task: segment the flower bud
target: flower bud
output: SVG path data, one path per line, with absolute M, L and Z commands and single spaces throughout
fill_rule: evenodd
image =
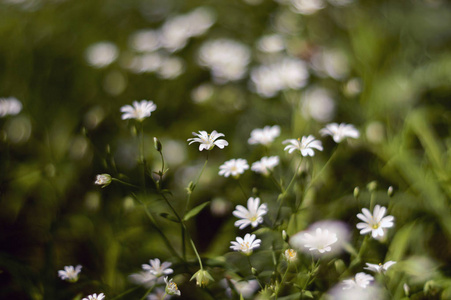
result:
M 407 284 L 406 282 L 405 284 L 404 282 L 403 287 L 406 297 L 409 297 L 410 292 L 410 288 Z
M 387 193 L 388 197 L 392 197 L 394 193 L 394 189 L 393 186 L 389 186 L 388 191 L 387 189 Z
M 288 235 L 285 230 L 282 230 L 282 237 L 284 241 L 288 241 Z
M 154 144 L 154 146 L 157 151 L 160 152 L 162 151 L 162 145 L 158 138 L 156 137 L 153 138 Z
M 210 274 L 205 270 L 201 269 L 195 273 L 191 278 L 190 280 L 196 279 L 196 283 L 197 285 L 202 287 L 206 286 L 209 282 L 210 280 L 213 281 L 215 281 L 214 280 Z
M 258 274 L 257 270 L 253 267 L 252 266 L 251 271 L 254 276 L 257 276 Z
M 98 174 L 94 183 L 97 185 L 99 185 L 103 188 L 107 186 L 111 183 L 112 179 L 112 177 L 108 174 Z
M 344 260 L 339 259 L 334 262 L 335 269 L 337 270 L 338 274 L 341 274 L 346 271 L 347 268 L 344 262 L 342 261 Z
M 367 188 L 371 194 L 373 192 L 377 189 L 377 182 L 375 181 L 371 181 L 373 182 L 368 183 Z
M 359 187 L 355 187 L 354 190 L 353 194 L 355 199 L 358 199 L 359 195 L 360 192 Z

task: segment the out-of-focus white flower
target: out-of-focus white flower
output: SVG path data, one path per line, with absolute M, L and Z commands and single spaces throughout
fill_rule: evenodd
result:
M 305 91 L 302 96 L 300 101 L 301 107 L 301 112 L 305 118 L 311 118 L 319 122 L 329 122 L 333 118 L 335 110 L 335 105 L 334 101 L 331 96 L 329 91 L 325 89 L 316 87 L 312 87 Z
M 410 293 L 410 288 L 407 283 L 404 283 L 403 285 L 403 289 L 405 293 L 405 294 L 408 298 Z
M 321 0 L 291 0 L 292 7 L 294 12 L 302 14 L 307 15 L 313 14 L 319 10 L 325 7 L 325 3 Z
M 83 300 L 100 300 L 104 299 L 105 295 L 102 293 L 101 292 L 98 296 L 97 294 L 90 295 L 86 298 L 81 299 Z
M 225 177 L 229 177 L 231 175 L 236 178 L 240 177 L 238 176 L 242 174 L 243 174 L 245 170 L 249 169 L 249 165 L 245 159 L 237 158 L 239 159 L 232 159 L 225 162 L 218 168 L 220 168 L 219 175 L 221 175 Z
M 169 275 L 173 273 L 173 270 L 169 267 L 173 264 L 169 262 L 163 262 L 162 265 L 160 261 L 157 257 L 156 259 L 150 260 L 150 264 L 143 264 L 142 267 L 143 270 L 148 272 L 156 276 L 156 277 L 160 277 L 165 275 Z
M 292 89 L 296 90 L 306 86 L 309 75 L 307 68 L 304 62 L 298 59 L 290 57 L 286 57 L 275 63 L 261 65 L 251 70 L 251 80 L 255 87 L 256 91 L 260 96 L 268 98 L 276 95 L 280 91 L 288 89 Z
M 233 215 L 241 220 L 236 221 L 234 225 L 240 229 L 243 229 L 249 225 L 250 225 L 254 228 L 258 226 L 259 224 L 263 223 L 263 216 L 267 214 L 268 209 L 266 204 L 260 204 L 260 198 L 256 197 L 257 198 L 249 197 L 247 204 L 247 209 L 241 205 L 237 205 L 235 211 L 233 211 Z
M 122 106 L 120 110 L 123 114 L 122 115 L 122 120 L 129 119 L 135 119 L 139 121 L 143 121 L 144 119 L 145 118 L 151 116 L 151 113 L 156 110 L 156 106 L 153 101 L 141 100 L 140 102 L 136 101 L 133 101 L 133 106 L 129 105 Z
M 325 128 L 321 129 L 320 132 L 322 136 L 329 135 L 333 137 L 333 139 L 336 143 L 340 143 L 343 139 L 348 138 L 346 137 L 357 139 L 360 135 L 359 131 L 351 124 L 341 123 L 342 124 L 332 123 L 331 124 L 327 124 Z
M 310 136 L 303 136 L 302 139 L 289 139 L 282 142 L 282 144 L 289 144 L 283 149 L 289 153 L 293 153 L 291 152 L 298 150 L 300 151 L 302 156 L 310 156 L 314 157 L 315 153 L 313 149 L 318 149 L 316 150 L 322 151 L 323 149 L 321 142 L 321 141 L 314 139 L 316 138 L 312 135 L 308 135 Z
M 312 68 L 315 70 L 316 74 L 322 77 L 330 77 L 335 79 L 340 80 L 344 78 L 348 75 L 349 71 L 348 60 L 345 54 L 341 50 L 335 49 L 326 49 L 319 51 L 313 55 L 312 62 Z
M 267 146 L 271 144 L 280 134 L 280 126 L 276 125 L 272 126 L 266 126 L 262 129 L 258 128 L 251 131 L 251 135 L 247 142 L 250 144 L 261 144 Z
M 367 140 L 373 143 L 378 144 L 384 141 L 385 137 L 385 128 L 384 124 L 378 121 L 374 121 L 370 123 L 369 123 L 366 129 L 365 133 L 366 133 Z
M 130 281 L 134 283 L 135 284 L 141 285 L 147 288 L 148 288 L 152 287 L 155 283 L 157 279 L 157 277 L 153 274 L 147 271 L 142 271 L 138 273 L 134 273 L 128 276 Z
M 328 293 L 331 297 L 331 299 L 338 300 L 370 300 L 387 299 L 384 294 L 380 287 L 373 285 L 367 286 L 366 288 L 362 288 L 355 285 L 354 288 L 344 289 L 342 287 L 348 286 L 342 282 L 333 287 Z
M 137 55 L 132 57 L 126 62 L 124 67 L 135 73 L 148 73 L 155 72 L 159 69 L 163 62 L 166 58 L 166 56 L 156 52 L 154 53 L 146 53 L 141 55 Z
M 272 35 L 267 35 L 260 38 L 257 43 L 257 47 L 262 51 L 268 53 L 274 53 L 279 52 L 285 49 L 285 43 L 283 38 L 282 35 L 278 34 L 270 34 Z
M 209 68 L 215 82 L 220 83 L 225 83 L 229 81 L 235 81 L 243 78 L 247 71 L 247 66 L 250 61 L 250 51 L 248 47 L 235 41 L 227 39 L 217 39 L 219 40 L 208 41 L 202 45 L 199 51 L 199 63 L 203 66 Z
M 374 272 L 385 274 L 388 269 L 393 265 L 397 263 L 394 261 L 389 261 L 383 264 L 379 263 L 380 264 L 374 264 L 366 263 L 367 267 L 363 268 Z
M 85 56 L 88 63 L 92 66 L 96 68 L 102 68 L 107 66 L 114 62 L 118 58 L 119 51 L 116 45 L 112 43 L 108 42 L 99 42 L 88 47 L 86 50 Z
M 237 292 L 245 298 L 251 298 L 255 292 L 259 289 L 259 285 L 258 281 L 254 279 L 252 280 L 247 281 L 241 280 L 243 281 L 237 281 L 233 279 L 230 279 L 230 281 L 223 279 L 220 283 L 225 289 L 226 287 L 226 295 L 230 298 L 232 298 L 232 290 L 230 286 L 230 282 L 237 291 Z
M 327 253 L 331 255 L 336 254 L 342 251 L 345 244 L 349 242 L 351 233 L 347 224 L 341 221 L 335 220 L 325 220 L 316 222 L 309 226 L 308 231 L 314 232 L 317 228 L 321 228 L 323 230 L 328 230 L 332 234 L 336 234 L 337 238 L 337 242 L 333 246 L 330 252 Z
M 309 251 L 317 251 L 321 254 L 326 252 L 330 252 L 332 249 L 331 245 L 337 242 L 338 239 L 336 234 L 320 228 L 316 228 L 313 235 L 313 232 L 309 230 L 308 231 L 300 232 L 294 235 L 290 239 L 290 244 L 300 249 L 308 248 Z
M 8 97 L 10 98 L 0 98 L 0 117 L 3 117 L 9 115 L 16 115 L 20 113 L 22 109 L 22 104 L 20 101 L 13 97 Z
M 168 279 L 167 275 L 164 279 L 166 286 L 165 290 L 167 294 L 172 295 L 176 295 L 180 296 L 181 294 L 180 290 L 178 289 L 177 284 L 173 282 L 173 279 L 168 280 Z
M 287 249 L 284 253 L 285 259 L 289 262 L 293 262 L 297 260 L 297 252 L 293 249 Z
M 195 142 L 199 142 L 200 143 L 199 147 L 199 151 L 207 150 L 211 150 L 216 146 L 222 149 L 226 146 L 228 146 L 228 142 L 226 140 L 222 139 L 217 139 L 220 137 L 225 136 L 224 134 L 220 133 L 219 133 L 215 130 L 213 130 L 211 134 L 209 134 L 205 131 L 199 131 L 199 134 L 198 134 L 194 132 L 192 134 L 198 137 L 194 138 L 190 138 L 188 139 L 189 145 Z
M 354 2 L 354 0 L 328 0 L 329 3 L 335 6 L 345 6 L 350 4 Z
M 374 277 L 363 272 L 362 272 L 355 274 L 355 278 L 351 279 L 344 280 L 343 283 L 343 290 L 345 290 L 355 288 L 361 288 L 365 289 L 370 283 L 370 282 L 374 280 Z
M 192 100 L 196 103 L 201 103 L 205 102 L 211 98 L 214 92 L 214 88 L 212 84 L 208 83 L 204 83 L 192 90 L 191 95 Z
M 253 249 L 260 247 L 261 240 L 260 239 L 256 239 L 256 235 L 252 233 L 252 235 L 248 233 L 244 237 L 244 239 L 240 237 L 236 237 L 236 241 L 231 241 L 232 246 L 229 247 L 234 251 L 238 251 L 242 252 L 247 255 L 251 255 L 253 251 Z
M 70 282 L 74 282 L 78 281 L 79 275 L 79 274 L 81 271 L 82 267 L 81 265 L 77 265 L 75 268 L 72 266 L 66 266 L 65 265 L 64 270 L 59 270 L 58 272 L 58 276 L 63 280 L 69 281 Z
M 107 186 L 112 182 L 112 178 L 111 175 L 107 174 L 98 174 L 94 183 L 97 185 L 99 185 L 103 188 Z
M 276 166 L 279 164 L 279 157 L 277 156 L 272 156 L 270 157 L 262 157 L 260 161 L 257 161 L 252 164 L 251 169 L 252 171 L 262 174 L 267 177 L 274 168 Z
M 164 289 L 158 288 L 156 288 L 153 293 L 148 296 L 147 299 L 150 300 L 158 300 L 169 299 L 173 296 L 169 295 L 167 295 Z
M 384 217 L 386 212 L 386 208 L 379 205 L 375 205 L 372 215 L 369 210 L 365 208 L 362 209 L 362 213 L 357 214 L 357 217 L 364 222 L 357 223 L 356 227 L 361 230 L 359 234 L 364 235 L 371 232 L 373 238 L 381 237 L 384 236 L 384 228 L 390 228 L 394 226 L 394 217 L 389 215 Z
M 172 79 L 176 78 L 184 72 L 185 66 L 183 59 L 182 59 L 178 57 L 167 57 L 162 60 L 162 61 L 157 71 L 157 73 L 161 78 L 168 79 Z
M 142 30 L 135 32 L 130 38 L 130 44 L 132 48 L 136 51 L 141 52 L 152 52 L 158 50 L 161 46 L 161 44 L 159 40 L 159 35 L 158 31 L 152 30 Z

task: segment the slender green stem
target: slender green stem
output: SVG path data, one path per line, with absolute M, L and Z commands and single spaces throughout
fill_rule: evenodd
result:
M 209 152 L 210 151 L 207 151 L 207 155 L 206 160 L 200 172 L 197 177 L 195 182 L 193 184 L 192 190 L 189 190 L 187 195 L 187 199 L 185 208 L 185 212 L 188 210 L 191 196 L 192 193 L 196 187 L 205 168 L 208 162 Z
M 154 287 L 153 285 L 151 288 L 149 288 L 140 300 L 145 300 L 150 293 Z
M 374 207 L 375 197 L 375 193 L 373 190 L 370 195 L 370 210 L 373 211 Z
M 195 245 L 193 240 L 190 235 L 188 231 L 186 231 L 189 239 L 190 241 L 190 243 L 194 251 L 199 263 L 201 270 L 203 270 L 203 266 L 202 261 Z M 185 227 L 185 224 L 183 224 L 183 227 Z M 186 228 L 184 229 L 186 230 Z
M 140 288 L 140 286 L 135 286 L 137 287 L 134 287 L 125 291 L 122 293 L 110 299 L 113 300 L 119 299 L 128 294 Z
M 269 176 L 277 187 L 278 187 L 278 190 L 279 188 L 282 194 L 284 192 L 284 190 L 281 184 L 279 183 L 275 177 L 273 172 L 270 172 L 270 176 Z
M 254 274 L 253 275 L 252 268 L 253 270 L 252 264 L 250 259 L 250 255 L 245 254 L 246 256 L 251 270 L 251 274 L 254 276 L 258 283 L 261 289 L 263 289 L 263 286 L 260 281 L 258 277 Z
M 131 184 L 116 178 L 111 178 L 111 180 L 117 182 L 121 184 L 135 188 L 139 188 L 138 186 Z
M 289 265 L 288 263 L 287 268 L 278 287 L 276 291 L 275 299 L 278 299 L 278 295 L 280 291 L 281 288 L 283 288 L 284 284 L 290 268 L 290 263 Z
M 166 298 L 167 294 L 166 291 L 162 298 L 162 300 L 164 300 Z
M 238 177 L 237 181 L 241 191 L 242 191 L 242 193 L 246 201 L 247 201 L 249 197 L 248 196 L 243 187 Z

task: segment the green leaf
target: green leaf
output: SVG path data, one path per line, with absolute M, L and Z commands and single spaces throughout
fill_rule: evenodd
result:
M 200 213 L 203 209 L 204 208 L 211 202 L 209 201 L 206 202 L 197 206 L 192 209 L 184 216 L 183 220 L 186 221 Z
M 164 218 L 171 221 L 176 223 L 180 223 L 179 220 L 175 217 L 167 213 L 160 213 L 159 215 Z

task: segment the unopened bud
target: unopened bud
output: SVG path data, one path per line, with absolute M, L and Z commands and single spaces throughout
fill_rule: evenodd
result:
M 209 280 L 214 281 L 213 277 L 208 273 L 208 271 L 201 269 L 195 273 L 191 278 L 190 280 L 196 279 L 196 284 L 199 286 L 204 287 L 211 281 Z
M 390 197 L 392 197 L 394 193 L 394 190 L 393 186 L 389 186 L 388 190 L 387 191 L 387 195 Z
M 195 184 L 191 181 L 190 181 L 187 188 L 186 189 L 189 195 L 190 194 L 193 192 L 193 191 L 195 187 Z
M 111 148 L 109 144 L 106 146 L 106 150 L 107 154 L 110 154 L 111 152 Z
M 257 271 L 253 266 L 251 269 L 252 274 L 255 276 L 259 273 Z
M 410 293 L 410 287 L 406 284 L 408 283 L 404 283 L 403 286 L 404 291 L 406 296 L 409 297 Z
M 285 230 L 282 230 L 282 237 L 284 241 L 287 241 L 288 240 L 288 236 Z
M 154 146 L 157 151 L 160 152 L 162 151 L 162 145 L 158 138 L 156 137 L 153 138 L 154 144 Z
M 345 264 L 342 259 L 337 259 L 334 263 L 334 265 L 338 273 L 338 274 L 342 274 L 347 269 Z
M 111 183 L 112 179 L 112 177 L 108 174 L 98 174 L 94 183 L 97 185 L 99 185 L 103 188 L 107 186 Z
M 371 181 L 373 182 L 368 183 L 367 188 L 371 194 L 373 192 L 377 189 L 377 182 L 375 181 Z
M 353 194 L 355 199 L 358 199 L 359 195 L 360 192 L 359 187 L 355 187 L 354 190 Z

